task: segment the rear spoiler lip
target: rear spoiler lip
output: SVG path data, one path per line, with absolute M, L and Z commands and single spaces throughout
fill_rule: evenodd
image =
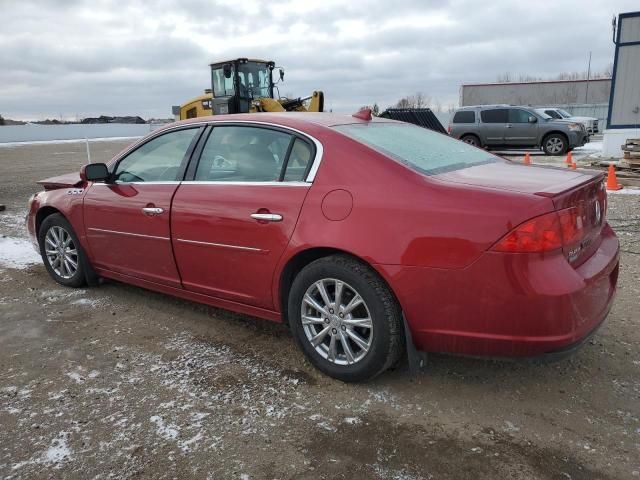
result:
M 533 194 L 535 195 L 548 198 L 552 198 L 559 195 L 581 187 L 589 183 L 593 183 L 595 181 L 603 181 L 605 177 L 604 172 L 599 171 L 597 172 L 582 172 L 585 179 L 576 185 L 575 181 L 569 181 L 550 186 L 548 190 L 536 192 Z

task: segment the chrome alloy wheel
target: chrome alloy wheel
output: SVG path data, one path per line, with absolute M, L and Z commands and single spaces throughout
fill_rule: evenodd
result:
M 371 348 L 373 337 L 373 324 L 369 310 L 363 299 L 353 287 L 339 280 L 329 278 L 319 280 L 312 284 L 307 290 L 303 298 L 301 310 L 301 319 L 304 332 L 307 338 L 317 353 L 330 362 L 339 365 L 348 365 L 356 363 L 363 359 Z
M 556 154 L 562 151 L 564 144 L 562 140 L 556 137 L 553 137 L 548 140 L 547 139 L 546 146 L 548 151 L 553 154 Z
M 64 279 L 69 279 L 73 277 L 78 269 L 78 252 L 71 236 L 65 229 L 59 226 L 52 226 L 47 232 L 45 238 L 45 254 L 48 262 L 54 272 L 60 277 Z

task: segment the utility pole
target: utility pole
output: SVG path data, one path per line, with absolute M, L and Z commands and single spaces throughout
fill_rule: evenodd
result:
M 583 103 L 587 104 L 588 102 L 588 95 L 590 76 L 590 68 L 592 53 L 590 50 L 589 55 L 588 65 L 587 78 L 586 87 L 585 98 L 585 102 Z

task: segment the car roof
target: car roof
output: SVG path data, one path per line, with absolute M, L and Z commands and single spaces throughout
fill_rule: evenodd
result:
M 252 121 L 250 122 L 270 123 L 287 127 L 296 128 L 303 128 L 306 126 L 314 126 L 331 127 L 339 125 L 348 124 L 389 123 L 399 123 L 393 120 L 374 117 L 369 121 L 360 119 L 348 114 L 342 114 L 319 112 L 284 112 L 268 113 L 251 113 L 207 116 L 184 120 L 170 124 L 171 128 L 182 124 L 186 125 L 194 123 L 215 122 Z

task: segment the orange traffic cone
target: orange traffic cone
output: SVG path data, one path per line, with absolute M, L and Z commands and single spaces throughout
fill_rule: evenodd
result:
M 572 170 L 576 170 L 577 168 L 577 164 L 574 162 L 572 162 L 570 166 L 570 167 Z
M 610 164 L 608 168 L 607 184 L 606 185 L 607 190 L 619 190 L 623 188 L 623 186 L 618 183 L 615 171 L 615 168 L 613 164 Z
M 524 165 L 531 165 L 530 153 L 528 152 L 526 152 L 524 158 Z
M 567 156 L 565 162 L 570 167 L 573 162 L 572 152 L 570 150 L 567 154 Z

